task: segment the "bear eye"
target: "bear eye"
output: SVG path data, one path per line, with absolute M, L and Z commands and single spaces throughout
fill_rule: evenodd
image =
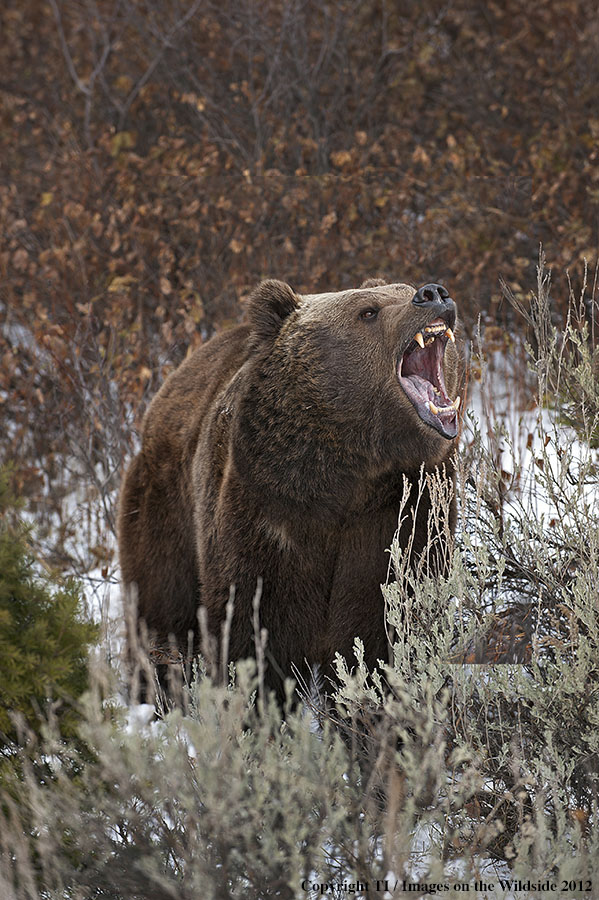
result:
M 378 314 L 379 310 L 375 308 L 370 308 L 365 310 L 360 313 L 359 318 L 365 320 L 371 320 L 376 318 Z

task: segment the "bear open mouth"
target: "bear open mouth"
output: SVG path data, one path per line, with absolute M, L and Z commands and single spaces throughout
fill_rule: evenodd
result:
M 458 428 L 458 411 L 461 399 L 459 396 L 453 401 L 448 397 L 445 385 L 443 371 L 443 359 L 447 340 L 455 340 L 450 325 L 441 318 L 436 318 L 417 333 L 399 360 L 397 367 L 398 380 L 405 393 L 412 403 L 421 419 L 434 428 L 445 438 L 450 439 L 456 437 Z

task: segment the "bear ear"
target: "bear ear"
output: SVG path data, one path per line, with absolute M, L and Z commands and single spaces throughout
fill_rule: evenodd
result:
M 253 290 L 248 299 L 248 314 L 251 330 L 258 338 L 269 339 L 276 337 L 285 319 L 299 307 L 299 298 L 288 284 L 278 280 L 270 279 L 262 282 Z
M 374 287 L 383 286 L 389 283 L 385 280 L 380 278 L 369 278 L 363 282 L 360 286 L 360 288 L 370 288 Z

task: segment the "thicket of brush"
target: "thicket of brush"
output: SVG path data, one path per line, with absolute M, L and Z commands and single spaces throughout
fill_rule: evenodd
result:
M 0 895 L 7 900 L 114 898 L 118 900 L 307 897 L 314 883 L 369 883 L 372 896 L 376 880 L 451 883 L 452 879 L 472 884 L 494 861 L 502 873 L 538 881 L 544 876 L 577 881 L 599 878 L 598 780 L 599 772 L 599 507 L 596 443 L 598 411 L 597 352 L 588 326 L 597 308 L 572 299 L 568 322 L 558 330 L 552 325 L 548 282 L 541 268 L 536 293 L 528 306 L 531 391 L 537 391 L 538 412 L 529 447 L 529 466 L 508 465 L 510 435 L 474 428 L 460 455 L 458 486 L 461 516 L 460 530 L 449 546 L 447 578 L 434 580 L 408 570 L 398 545 L 391 548 L 392 573 L 385 589 L 394 663 L 379 674 L 366 671 L 357 641 L 354 659 L 339 660 L 340 691 L 335 709 L 320 710 L 317 729 L 310 711 L 289 711 L 286 720 L 261 692 L 252 662 L 238 665 L 225 686 L 203 672 L 183 692 L 183 705 L 152 720 L 147 706 L 130 711 L 115 699 L 113 675 L 98 667 L 81 705 L 78 741 L 67 738 L 51 714 L 40 734 L 19 747 L 19 774 L 5 792 L 0 814 Z M 437 490 L 441 517 L 445 500 Z M 542 896 L 532 890 L 517 897 Z

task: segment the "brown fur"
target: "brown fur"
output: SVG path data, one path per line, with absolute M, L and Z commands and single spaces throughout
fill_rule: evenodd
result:
M 263 581 L 259 622 L 268 629 L 267 684 L 282 697 L 282 679 L 308 661 L 328 669 L 336 652 L 350 656 L 355 635 L 363 639 L 369 664 L 388 655 L 381 584 L 386 580 L 389 548 L 396 528 L 404 474 L 416 484 L 422 462 L 428 471 L 446 462 L 445 477 L 451 478 L 449 459 L 454 446 L 419 418 L 397 381 L 395 370 L 398 348 L 404 348 L 431 315 L 411 303 L 414 287 L 370 281 L 357 290 L 301 297 L 280 281 L 261 283 L 250 298 L 248 323 L 224 332 L 196 351 L 171 375 L 152 402 L 144 420 L 142 448 L 126 473 L 121 498 L 119 530 L 120 559 L 124 583 L 137 585 L 139 613 L 156 639 L 164 642 L 170 633 L 184 649 L 189 629 L 197 630 L 198 605 L 206 606 L 211 633 L 219 637 L 231 585 L 235 585 L 235 608 L 229 644 L 229 658 L 236 659 L 253 654 L 252 602 L 258 579 Z M 426 495 L 417 506 L 414 553 L 425 546 L 429 506 Z M 445 376 L 449 393 L 456 389 L 457 355 L 449 344 L 445 355 Z M 375 301 L 382 309 L 375 322 L 363 321 L 358 313 Z

